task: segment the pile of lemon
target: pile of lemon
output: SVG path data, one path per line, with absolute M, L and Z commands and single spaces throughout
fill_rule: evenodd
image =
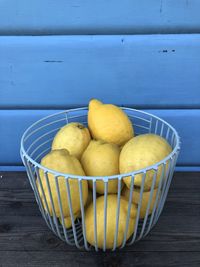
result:
M 116 106 L 111 104 L 104 104 L 98 100 L 94 99 L 89 102 L 88 121 L 88 128 L 82 124 L 77 122 L 70 123 L 61 128 L 56 134 L 52 144 L 52 151 L 45 156 L 41 161 L 41 165 L 47 168 L 63 173 L 84 176 L 109 176 L 126 173 L 142 169 L 158 162 L 165 158 L 172 150 L 166 140 L 159 136 L 154 134 L 144 134 L 134 137 L 134 131 L 133 126 L 130 120 L 123 110 Z M 44 207 L 52 217 L 53 211 L 51 201 L 53 201 L 55 214 L 60 220 L 61 225 L 62 223 L 59 202 L 59 197 L 61 201 L 65 227 L 70 228 L 72 224 L 70 214 L 70 210 L 68 200 L 68 194 L 66 188 L 66 181 L 64 177 L 59 177 L 58 182 L 60 196 L 58 195 L 55 178 L 50 172 L 48 176 L 52 198 L 50 195 L 48 186 L 44 172 L 40 169 L 40 175 L 41 183 L 37 180 L 37 185 Z M 106 244 L 106 248 L 112 248 L 114 243 L 116 225 L 117 207 L 118 179 L 113 179 L 108 181 Z M 92 191 L 94 185 L 92 180 L 82 179 L 82 199 L 84 206 L 86 237 L 88 242 L 93 246 L 95 242 L 94 223 L 94 212 Z M 131 176 L 126 176 L 123 180 L 120 202 L 120 208 L 118 230 L 117 246 L 121 245 L 123 241 L 126 223 L 129 196 L 131 184 Z M 96 180 L 96 190 L 97 194 L 96 203 L 97 239 L 98 247 L 102 249 L 104 241 L 104 197 L 105 183 L 100 180 Z M 132 204 L 130 212 L 130 219 L 126 238 L 128 239 L 134 232 L 134 227 L 140 195 L 140 189 L 142 182 L 142 174 L 136 174 L 134 181 L 134 192 L 132 196 Z M 79 184 L 78 179 L 69 178 L 69 185 L 74 221 L 81 216 L 81 205 L 79 191 Z M 140 218 L 144 218 L 146 211 L 153 179 L 154 175 L 154 170 L 147 172 L 146 178 L 144 184 L 144 191 L 142 195 L 142 201 L 140 213 Z M 157 193 L 157 189 L 161 175 L 162 169 L 158 169 L 151 205 L 149 211 L 149 215 L 152 211 Z

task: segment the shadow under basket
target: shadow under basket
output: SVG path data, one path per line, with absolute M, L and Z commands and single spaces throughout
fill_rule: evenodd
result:
M 163 120 L 151 114 L 137 110 L 123 107 L 122 110 L 127 114 L 133 125 L 134 129 L 136 135 L 151 133 L 159 135 L 167 140 L 172 147 L 172 151 L 166 158 L 154 165 L 128 174 L 131 177 L 131 183 L 124 228 L 122 241 L 118 245 L 118 241 L 120 210 L 121 190 L 123 186 L 123 179 L 127 174 L 123 174 L 106 177 L 98 177 L 76 176 L 57 172 L 46 168 L 40 165 L 40 161 L 45 155 L 51 151 L 51 145 L 54 137 L 59 129 L 68 123 L 73 122 L 79 122 L 87 126 L 87 118 L 88 108 L 73 109 L 54 114 L 38 121 L 29 127 L 22 136 L 21 145 L 21 156 L 26 169 L 31 186 L 41 213 L 48 226 L 54 233 L 57 236 L 68 244 L 73 245 L 80 249 L 91 250 L 108 250 L 107 243 L 107 238 L 110 238 L 110 234 L 107 230 L 107 213 L 108 183 L 110 180 L 117 179 L 118 187 L 118 192 L 116 193 L 117 201 L 116 215 L 111 221 L 115 225 L 112 246 L 111 250 L 121 249 L 126 245 L 131 245 L 142 238 L 146 236 L 158 220 L 163 208 L 171 182 L 178 155 L 180 150 L 180 142 L 179 137 L 175 129 L 169 124 Z M 93 212 L 94 222 L 91 227 L 94 227 L 94 244 L 90 245 L 87 240 L 87 234 L 85 220 L 85 209 L 83 201 L 83 181 L 92 179 L 93 189 L 92 195 L 93 201 Z M 96 192 L 96 184 L 98 180 L 104 181 L 104 204 L 103 209 L 104 215 L 102 219 L 103 230 L 100 234 L 104 241 L 101 247 L 98 243 L 97 215 L 96 202 L 98 195 Z M 142 174 L 142 182 L 139 191 L 139 199 L 133 228 L 131 236 L 128 239 L 128 232 L 132 202 L 132 195 L 135 189 L 134 184 L 134 179 L 137 174 Z M 65 179 L 68 204 L 72 224 L 70 228 L 65 228 L 63 210 L 60 193 L 59 182 L 60 177 Z M 77 199 L 80 203 L 81 218 L 76 219 L 74 217 L 69 183 L 69 179 L 76 179 L 78 186 Z M 149 171 L 154 172 L 145 214 L 141 220 L 140 215 L 145 179 Z M 49 181 L 49 175 L 54 175 L 56 191 L 60 212 L 60 220 L 56 215 L 53 198 Z M 42 170 L 45 176 L 48 192 L 44 192 L 41 181 L 40 170 Z M 160 177 L 157 187 L 156 195 L 153 201 L 154 190 L 158 173 L 158 168 Z M 50 204 L 47 204 L 46 198 L 48 193 Z M 41 187 L 38 191 L 38 181 Z

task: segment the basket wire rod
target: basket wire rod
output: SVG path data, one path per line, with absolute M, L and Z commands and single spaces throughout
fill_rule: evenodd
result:
M 165 139 L 168 141 L 170 129 L 168 126 L 166 134 Z
M 77 237 L 75 225 L 74 220 L 74 218 L 72 206 L 71 196 L 69 182 L 69 177 L 68 177 L 64 180 L 66 181 L 65 185 L 66 183 L 66 191 L 67 189 L 66 193 L 67 191 L 68 202 L 70 213 L 71 220 L 72 224 L 72 228 L 74 237 L 75 245 L 78 246 L 76 247 L 80 249 L 81 248 L 78 242 Z
M 23 156 L 23 162 L 25 166 L 27 173 L 28 178 L 31 186 L 34 191 L 34 185 L 33 185 L 35 180 L 34 176 L 34 172 L 33 174 L 31 167 L 31 164 L 25 156 Z
M 151 187 L 150 194 L 148 201 L 148 204 L 146 210 L 145 217 L 143 223 L 142 229 L 139 236 L 137 240 L 141 239 L 145 230 L 146 225 L 149 213 L 150 207 L 152 201 L 154 189 L 156 181 L 157 175 L 157 173 L 158 169 L 154 170 L 154 173 Z
M 20 150 L 20 154 L 23 164 L 25 165 L 24 159 L 25 157 L 23 152 L 21 148 Z M 30 181 L 30 180 L 29 179 L 29 181 Z
M 43 186 L 41 180 L 40 175 L 38 169 L 38 167 L 35 167 L 35 171 L 39 185 L 39 186 L 41 190 L 41 195 L 42 195 L 40 199 L 40 203 L 41 202 L 41 198 L 44 200 L 44 204 L 47 212 L 44 211 L 43 206 L 41 203 L 42 207 L 42 212 L 43 210 L 42 214 L 43 212 L 48 218 L 48 222 L 49 220 L 52 230 L 53 228 L 54 233 L 56 233 L 56 230 L 54 229 L 54 225 L 52 221 L 52 217 L 50 215 L 49 207 L 47 203 L 46 196 L 44 192 Z M 39 195 L 39 192 L 38 193 Z
M 96 180 L 93 180 L 93 207 L 94 211 L 93 209 L 94 215 L 94 236 L 95 246 L 95 250 L 98 251 L 98 246 L 97 231 L 97 221 L 96 206 Z
M 30 157 L 34 157 L 32 156 L 34 155 L 36 151 L 39 151 L 37 150 L 46 144 L 52 141 L 54 138 L 51 138 L 46 141 L 37 146 L 30 154 Z M 31 147 L 27 148 L 29 149 Z M 28 153 L 28 149 L 27 151 Z
M 126 221 L 126 225 L 125 229 L 124 236 L 122 244 L 120 248 L 123 248 L 126 242 L 128 229 L 130 220 L 130 213 L 132 205 L 132 196 L 134 193 L 133 194 L 134 186 L 134 176 L 131 176 L 131 184 L 129 196 L 128 207 Z
M 170 174 L 170 176 L 168 180 L 168 182 L 165 189 L 162 201 L 161 200 L 161 204 L 157 214 L 156 220 L 158 220 L 158 218 L 159 218 L 164 206 L 164 205 L 167 195 L 170 183 L 171 183 L 171 180 L 173 175 Z
M 118 233 L 119 221 L 120 209 L 120 205 L 121 189 L 121 183 L 122 181 L 119 177 L 118 182 L 118 189 L 117 200 L 117 204 L 116 219 L 116 225 L 115 232 L 114 241 L 113 248 L 112 250 L 114 251 L 116 249 L 118 237 Z
M 70 244 L 72 244 L 68 238 L 66 229 L 65 224 L 63 213 L 63 210 L 61 198 L 59 185 L 58 181 L 59 177 L 57 176 L 55 176 L 55 181 L 57 194 L 59 207 L 60 213 L 60 217 L 62 222 L 62 226 L 65 239 L 66 242 Z
M 167 185 L 165 190 L 163 199 L 161 205 L 161 207 L 158 213 L 158 219 L 163 209 L 164 204 L 169 190 L 169 186 L 170 186 L 174 171 L 176 163 L 176 162 L 179 152 L 177 152 L 174 156 L 173 163 L 170 173 L 170 174 Z
M 87 117 L 87 114 L 82 115 L 70 116 L 69 115 L 70 114 L 66 114 L 68 115 L 68 123 L 69 121 L 69 120 L 74 119 L 85 117 Z M 66 113 L 68 113 L 67 111 Z
M 29 180 L 31 183 L 32 188 L 34 192 L 35 198 L 36 196 L 36 201 L 39 207 L 40 212 L 42 213 L 42 217 L 44 218 L 46 223 L 47 223 L 48 226 L 49 224 L 46 218 L 43 205 L 42 205 L 37 187 L 35 183 L 35 179 L 33 173 L 31 169 L 31 167 L 28 162 L 27 160 L 27 165 L 25 162 L 26 169 L 28 174 Z
M 59 237 L 61 238 L 61 236 L 58 224 L 56 215 L 55 208 L 52 196 L 51 188 L 50 186 L 48 172 L 44 172 L 45 179 L 47 186 L 49 196 L 52 209 L 53 216 L 53 220 L 56 228 L 56 232 Z
M 44 219 L 45 219 L 46 224 L 49 226 L 49 224 L 45 216 L 45 214 L 43 206 L 41 202 L 39 194 L 38 189 L 35 183 L 35 177 L 34 177 L 30 166 L 26 158 L 24 158 L 24 161 L 25 165 L 28 175 L 29 180 L 31 183 L 34 193 L 37 202 L 40 210 Z
M 146 177 L 146 172 L 144 172 L 142 176 L 142 182 L 140 190 L 140 196 L 138 205 L 137 209 L 137 213 L 135 221 L 134 232 L 134 233 L 131 240 L 128 244 L 129 245 L 133 244 L 133 243 L 135 240 L 137 235 L 138 227 L 139 220 L 140 216 L 140 212 L 142 203 L 142 199 L 144 188 L 144 184 Z
M 144 121 L 148 123 L 151 121 L 138 116 L 128 114 L 129 119 L 130 118 L 134 118 Z
M 163 135 L 164 125 L 163 121 L 162 123 L 160 133 L 161 138 Z
M 61 127 L 54 129 L 50 131 L 49 131 L 35 139 L 28 148 L 27 150 L 27 154 L 30 150 L 34 145 L 36 143 L 43 138 L 48 135 L 54 132 L 59 130 L 60 128 Z M 31 153 L 30 157 L 32 155 Z
M 149 133 L 151 133 L 152 127 L 152 117 L 150 118 L 149 127 Z
M 78 226 L 76 226 L 76 234 L 77 234 L 77 237 L 82 236 L 82 228 L 81 228 L 81 225 L 80 226 L 79 225 Z M 72 235 L 73 235 L 73 229 L 72 229 Z M 79 227 L 78 227 L 79 226 Z
M 166 185 L 166 189 L 165 187 L 164 193 L 162 199 L 162 201 L 160 203 L 159 210 L 158 210 L 156 219 L 157 221 L 159 217 L 163 209 L 163 208 L 167 195 L 170 183 L 171 183 L 172 176 L 171 174 L 171 170 L 170 173 L 167 184 Z
M 161 197 L 163 189 L 163 185 L 167 179 L 166 172 L 166 164 L 167 166 L 166 161 L 164 164 L 163 162 L 162 173 L 159 183 L 158 187 L 157 192 L 155 203 L 152 211 L 153 217 L 152 222 L 150 222 L 150 224 L 155 225 L 155 224 L 157 221 L 157 212 L 158 212 L 161 200 Z
M 144 129 L 149 130 L 149 127 L 143 126 L 144 125 L 134 124 L 134 127 L 136 127 Z
M 86 237 L 86 233 L 85 220 L 85 215 L 83 201 L 83 192 L 82 185 L 82 181 L 83 180 L 79 179 L 79 187 L 80 203 L 81 209 L 82 225 L 83 233 L 84 243 L 85 249 L 88 251 L 89 250 Z
M 151 228 L 155 213 L 157 206 L 158 201 L 161 187 L 162 182 L 165 172 L 165 164 L 162 164 L 162 171 L 158 187 L 155 200 L 152 211 L 149 224 L 147 229 L 145 233 L 144 234 L 145 237 L 149 232 Z
M 162 119 L 154 115 L 144 111 L 139 110 L 141 111 L 135 109 L 129 108 L 125 107 L 127 108 L 121 108 L 126 112 L 127 116 L 129 111 L 134 112 L 140 113 L 140 114 L 154 118 L 156 120 L 158 120 L 165 123 L 165 125 L 169 127 L 177 136 L 178 139 L 178 136 L 176 130 L 168 123 Z
M 69 122 L 68 117 L 68 112 L 65 112 L 64 115 L 65 116 L 66 124 L 70 123 Z
M 171 147 L 175 147 L 175 145 L 176 139 L 174 134 L 173 139 L 173 143 L 172 141 L 173 146 Z
M 172 163 L 173 157 L 169 157 L 171 158 L 166 162 L 165 163 L 166 167 L 165 171 L 165 175 L 162 181 L 161 194 L 160 199 L 161 201 L 159 202 L 162 202 L 162 198 L 164 194 L 165 189 L 169 178 L 170 171 L 172 167 Z M 160 203 L 159 204 L 160 206 Z
M 65 118 L 63 118 L 52 122 L 50 122 L 39 127 L 34 130 L 28 134 L 27 135 L 24 139 L 24 141 L 25 143 L 30 136 L 31 138 L 31 136 L 44 128 L 45 128 L 53 124 L 58 122 L 65 121 Z M 34 126 L 36 125 L 31 125 Z
M 159 211 L 163 201 L 163 198 L 167 182 L 169 178 L 170 168 L 171 170 L 172 164 L 172 159 L 171 157 L 167 166 L 167 162 L 166 165 L 167 170 L 164 178 L 162 184 L 160 199 L 158 205 L 156 212 L 154 223 L 156 222 L 159 216 L 158 215 Z
M 155 129 L 155 134 L 157 134 L 158 124 L 158 120 L 156 120 Z
M 173 142 L 175 134 L 173 133 L 172 132 L 170 143 L 170 144 L 173 148 Z
M 46 152 L 50 150 L 51 150 L 51 146 L 47 148 L 40 153 L 35 159 L 35 161 L 36 161 Z
M 66 229 L 67 234 L 69 241 L 70 239 L 71 244 L 69 245 L 75 245 L 74 237 L 72 228 L 68 228 L 70 229 Z M 82 233 L 79 231 L 81 230 L 80 227 L 76 227 L 78 228 L 78 234 L 77 237 L 78 235 L 81 239 Z
M 104 181 L 104 238 L 103 247 L 103 251 L 106 251 L 106 246 L 107 230 L 107 204 L 108 188 L 108 181 Z

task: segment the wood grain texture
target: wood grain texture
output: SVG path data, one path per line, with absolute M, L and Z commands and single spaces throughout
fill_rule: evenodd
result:
M 104 254 L 100 253 L 96 254 L 92 253 L 76 252 L 69 252 L 65 253 L 61 252 L 44 252 L 26 251 L 18 252 L 13 251 L 9 252 L 0 252 L 0 262 L 2 263 L 2 267 L 18 266 L 23 267 L 31 266 L 32 267 L 44 266 L 63 267 L 79 267 L 83 266 L 104 267 L 125 267 L 123 266 L 131 267 L 135 266 L 148 267 L 189 267 L 199 267 L 200 263 L 199 252 L 178 252 L 174 253 L 164 252 L 139 252 L 133 253 L 135 252 L 127 253 L 129 252 L 119 253 L 106 253 Z
M 19 154 L 20 148 L 20 140 L 24 131 L 28 127 L 34 122 L 43 117 L 54 113 L 59 111 L 51 110 L 0 110 L 0 131 L 3 138 L 0 138 L 0 165 L 22 165 L 21 159 Z M 185 109 L 187 110 L 145 110 L 159 116 L 170 123 L 175 127 L 179 134 L 181 138 L 182 143 L 181 148 L 181 152 L 178 160 L 178 164 L 184 166 L 200 166 L 200 159 L 199 155 L 200 145 L 199 139 L 200 133 L 200 128 L 198 122 L 200 119 L 200 110 L 195 109 L 191 110 Z
M 1 172 L 0 187 L 0 266 L 63 266 L 114 266 L 170 266 L 199 266 L 200 262 L 200 198 L 199 194 L 200 186 L 200 173 L 175 173 L 164 210 L 157 224 L 149 235 L 143 240 L 132 246 L 127 247 L 114 253 L 79 252 L 75 247 L 68 246 L 54 235 L 50 231 L 41 217 L 27 178 L 25 172 Z
M 155 35 L 79 36 L 56 36 L 0 37 L 0 109 L 12 109 L 16 108 L 25 109 L 60 109 L 87 105 L 91 98 L 99 98 L 103 101 L 128 106 L 143 108 L 200 108 L 200 34 L 191 34 L 180 35 Z
M 0 1 L 0 34 L 9 35 L 7 34 L 17 35 L 28 34 L 32 35 L 35 34 L 39 35 L 44 34 L 109 34 L 162 33 L 184 33 L 199 32 L 200 26 L 200 21 L 199 14 L 200 4 L 198 0 L 176 0 L 176 2 L 167 0 L 154 0 L 150 2 L 143 0 L 137 0 L 133 1 L 129 0 L 119 1 L 110 0 L 109 2 L 105 0 L 99 1 L 92 1 L 87 0 L 83 1 L 78 0 L 74 1 L 68 1 L 60 0 L 58 5 L 56 1 L 46 0 L 41 1 L 37 0 L 29 3 L 25 0 L 10 2 L 12 1 Z

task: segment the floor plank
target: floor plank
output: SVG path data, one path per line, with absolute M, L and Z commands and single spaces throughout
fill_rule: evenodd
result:
M 43 219 L 38 216 L 1 216 L 0 231 L 0 251 L 19 251 L 23 250 L 38 251 L 78 251 L 75 247 L 68 246 L 53 234 L 47 227 Z M 126 247 L 126 251 L 200 251 L 200 221 L 199 216 L 190 217 L 188 216 L 184 217 L 168 216 L 161 216 L 161 217 L 158 223 L 147 237 L 134 245 Z
M 119 267 L 123 266 L 130 267 L 136 266 L 149 267 L 189 267 L 200 267 L 200 259 L 199 252 L 188 252 L 187 254 L 183 252 L 177 252 L 173 253 L 167 252 L 136 252 L 130 253 L 126 252 L 122 253 L 98 253 L 76 252 L 70 252 L 66 253 L 60 252 L 43 252 L 23 251 L 21 252 L 0 252 L 0 263 L 2 267 L 9 267 L 13 266 L 28 267 L 44 266 L 63 267 L 61 266 L 70 267 L 90 266 L 95 267 Z
M 16 261 L 20 266 L 83 266 L 87 265 L 96 266 L 179 266 L 200 266 L 200 173 L 175 173 L 166 203 L 165 207 L 157 224 L 146 238 L 132 246 L 127 247 L 114 253 L 96 253 L 92 252 L 88 253 L 83 251 L 79 252 L 75 247 L 67 245 L 61 241 L 49 230 L 41 216 L 34 198 L 32 190 L 29 184 L 27 176 L 24 172 L 1 172 L 0 187 L 0 266 L 14 266 Z

